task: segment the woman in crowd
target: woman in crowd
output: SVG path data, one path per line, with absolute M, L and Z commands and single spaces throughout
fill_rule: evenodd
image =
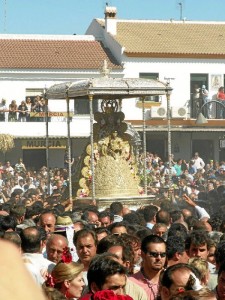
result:
M 62 262 L 60 262 L 56 265 L 52 271 L 51 275 L 48 278 L 46 284 L 48 286 L 53 287 L 60 291 L 67 299 L 78 299 L 81 297 L 85 284 L 83 278 L 83 265 L 79 263 L 72 262 L 72 258 L 70 253 L 68 249 L 66 249 L 63 255 Z

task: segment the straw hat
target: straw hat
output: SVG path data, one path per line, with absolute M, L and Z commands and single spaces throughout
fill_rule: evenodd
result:
M 73 223 L 70 217 L 68 216 L 58 216 L 56 220 L 55 231 L 55 232 L 59 232 L 66 231 L 67 228 L 73 228 Z

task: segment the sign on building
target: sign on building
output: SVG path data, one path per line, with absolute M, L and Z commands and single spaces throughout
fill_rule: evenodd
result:
M 46 149 L 46 140 L 44 139 L 30 139 L 28 140 L 23 140 L 22 143 L 22 149 Z M 67 145 L 67 141 L 66 140 L 58 139 L 50 139 L 49 142 L 49 149 L 66 149 Z

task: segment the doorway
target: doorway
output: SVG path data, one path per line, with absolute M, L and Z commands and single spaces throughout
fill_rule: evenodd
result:
M 198 152 L 200 157 L 202 158 L 205 163 L 206 163 L 210 162 L 208 161 L 214 158 L 213 140 L 193 140 L 192 143 L 192 158 L 195 152 Z
M 156 153 L 157 153 L 159 157 L 163 160 L 165 160 L 165 140 L 163 139 L 153 139 L 151 138 L 146 141 L 147 146 L 146 149 L 147 147 L 147 152 Z
M 23 161 L 26 167 L 27 168 L 33 170 L 39 170 L 41 167 L 46 166 L 46 149 L 35 149 L 29 150 L 25 149 L 27 150 L 23 150 Z

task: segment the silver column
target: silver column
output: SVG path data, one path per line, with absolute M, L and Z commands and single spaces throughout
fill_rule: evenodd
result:
M 142 101 L 142 111 L 143 127 L 143 147 L 144 169 L 144 194 L 147 195 L 147 181 L 146 166 L 146 162 L 147 164 L 146 159 L 146 126 L 145 109 L 145 100 L 143 96 Z
M 90 115 L 90 135 L 91 153 L 91 164 L 92 182 L 92 200 L 95 201 L 95 174 L 94 157 L 94 144 L 93 127 L 94 120 L 93 109 L 93 95 L 89 95 L 89 99 Z
M 70 113 L 69 106 L 70 100 L 68 96 L 67 96 L 66 100 L 67 104 L 67 142 L 68 154 L 69 160 L 68 169 L 69 193 L 69 198 L 71 202 L 72 200 L 72 184 L 71 167 L 71 146 L 70 129 Z

